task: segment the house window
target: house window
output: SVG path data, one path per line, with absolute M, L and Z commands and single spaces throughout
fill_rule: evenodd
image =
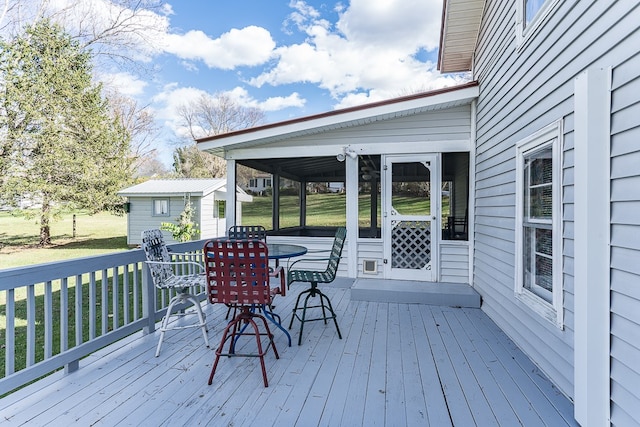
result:
M 153 202 L 153 215 L 156 216 L 169 216 L 169 199 L 154 199 Z
M 517 39 L 520 46 L 524 45 L 525 43 L 530 37 L 542 24 L 547 18 L 552 10 L 559 2 L 559 0 L 520 0 L 516 2 L 517 6 L 517 26 Z
M 561 228 L 560 174 L 561 163 L 560 158 L 561 125 L 559 121 L 517 144 L 517 157 L 516 178 L 517 192 L 516 215 L 516 296 L 529 305 L 537 312 L 562 327 Z
M 221 219 L 225 218 L 226 205 L 226 201 L 224 200 L 215 200 L 214 205 L 214 210 L 213 215 L 214 213 L 214 218 L 217 218 Z

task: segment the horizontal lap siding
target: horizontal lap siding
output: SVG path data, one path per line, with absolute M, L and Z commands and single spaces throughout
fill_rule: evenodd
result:
M 611 385 L 611 420 L 614 425 L 632 425 L 640 420 L 640 338 L 640 235 L 640 75 L 640 55 L 636 54 L 614 68 L 612 79 L 611 156 Z M 636 31 L 635 40 L 640 38 Z
M 573 397 L 573 219 L 573 97 L 575 76 L 590 67 L 615 67 L 626 62 L 638 49 L 638 12 L 636 2 L 600 2 L 596 1 L 560 2 L 540 29 L 525 46 L 518 48 L 514 26 L 516 19 L 514 1 L 501 0 L 487 3 L 478 43 L 474 76 L 481 84 L 477 110 L 475 217 L 474 285 L 483 297 L 483 308 L 556 384 L 568 396 Z M 560 329 L 536 314 L 514 297 L 515 275 L 515 144 L 556 120 L 562 120 L 564 129 L 562 174 L 564 329 Z M 636 198 L 617 209 L 612 208 L 612 215 L 627 218 L 634 215 L 622 211 L 639 204 Z M 640 187 L 640 176 L 620 178 L 619 188 Z M 629 63 L 626 73 L 637 76 L 638 63 L 637 59 Z M 625 118 L 640 118 L 636 108 L 632 111 L 621 111 Z M 636 174 L 640 169 L 634 158 L 618 160 L 635 165 Z M 627 91 L 637 96 L 640 91 L 637 82 L 633 81 L 634 90 Z M 626 255 L 620 255 L 626 264 L 629 248 Z M 639 138 L 632 138 L 637 145 Z
M 272 144 L 271 147 L 286 147 L 294 144 L 298 146 L 302 144 L 311 147 L 319 145 L 332 145 L 339 141 L 340 145 L 359 144 L 380 144 L 410 142 L 463 140 L 470 140 L 470 106 L 463 106 L 440 110 L 366 124 L 316 134 L 284 141 Z
M 440 258 L 440 282 L 459 283 L 469 283 L 469 249 L 468 244 L 463 243 L 453 244 L 449 244 L 442 242 L 440 248 L 441 255 Z

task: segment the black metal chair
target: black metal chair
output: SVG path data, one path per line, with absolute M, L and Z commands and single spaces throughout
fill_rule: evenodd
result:
M 303 258 L 294 262 L 289 266 L 287 274 L 287 280 L 288 286 L 295 282 L 306 282 L 310 284 L 309 288 L 303 291 L 298 295 L 291 319 L 289 329 L 292 327 L 295 319 L 299 320 L 301 324 L 298 342 L 301 346 L 304 324 L 307 322 L 321 320 L 326 324 L 329 319 L 333 320 L 337 331 L 338 337 L 342 338 L 337 321 L 337 317 L 330 300 L 318 287 L 318 283 L 332 283 L 335 279 L 344 244 L 346 237 L 346 228 L 340 227 L 336 232 L 333 244 L 328 257 L 322 258 Z M 324 270 L 295 269 L 296 264 L 309 261 L 322 262 L 326 265 Z M 321 308 L 322 312 L 322 317 L 307 318 L 307 309 L 311 308 Z M 315 305 L 309 305 L 309 299 L 319 297 L 319 303 Z M 302 306 L 299 304 L 303 295 L 306 295 Z
M 247 240 L 260 240 L 266 243 L 267 236 L 265 227 L 260 225 L 234 225 L 229 228 L 228 232 L 228 236 L 230 239 Z

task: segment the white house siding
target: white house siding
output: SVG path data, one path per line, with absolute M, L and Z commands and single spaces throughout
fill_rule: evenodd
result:
M 440 281 L 451 283 L 468 283 L 469 279 L 469 247 L 467 242 L 442 242 L 440 248 Z
M 357 277 L 382 278 L 383 272 L 383 261 L 384 257 L 383 252 L 384 248 L 382 239 L 359 239 L 357 247 L 357 253 L 358 258 Z M 365 260 L 369 261 L 370 260 L 375 261 L 377 269 L 376 273 L 363 273 L 363 264 Z
M 272 148 L 303 144 L 311 148 L 324 145 L 363 145 L 370 148 L 377 144 L 401 143 L 414 142 L 461 140 L 470 140 L 470 105 L 452 108 L 370 123 L 361 125 L 297 138 L 293 140 L 288 140 L 268 145 Z M 313 151 L 309 150 L 309 156 L 313 155 Z
M 515 2 L 508 0 L 487 2 L 478 43 L 474 78 L 480 82 L 480 94 L 477 106 L 477 136 L 476 159 L 474 285 L 483 296 L 483 308 L 493 319 L 569 397 L 573 397 L 573 96 L 575 76 L 589 67 L 614 67 L 614 72 L 637 76 L 639 68 L 637 54 L 640 43 L 638 1 L 560 1 L 537 33 L 523 47 L 518 47 L 514 26 L 516 19 Z M 560 329 L 534 312 L 514 297 L 515 269 L 515 143 L 558 120 L 563 120 L 564 135 L 563 188 L 563 254 L 564 328 Z M 623 355 L 637 357 L 640 326 L 614 311 L 629 307 L 640 309 L 638 287 L 638 240 L 632 245 L 622 242 L 612 248 L 612 264 L 619 267 L 613 270 L 612 327 L 614 334 L 631 333 L 635 338 L 614 335 L 612 343 L 612 372 L 627 377 L 627 382 L 612 383 L 613 399 L 632 399 L 635 411 L 639 409 L 637 368 L 614 359 Z M 630 239 L 630 229 L 638 233 L 638 204 L 640 183 L 638 161 L 638 80 L 617 78 L 629 82 L 624 96 L 636 98 L 615 114 L 626 118 L 626 124 L 635 119 L 635 132 L 627 127 L 615 135 L 613 162 L 626 162 L 630 165 L 625 172 L 636 176 L 622 176 L 614 180 L 612 213 L 615 236 L 624 235 L 625 242 Z M 634 143 L 622 144 L 623 138 Z M 622 191 L 626 185 L 632 192 Z M 636 384 L 629 393 L 629 384 Z M 626 197 L 636 201 L 622 201 Z
M 627 58 L 614 68 L 612 79 L 611 156 L 611 352 L 611 420 L 614 425 L 631 425 L 640 422 L 640 303 L 640 74 L 639 36 L 636 29 L 635 41 L 636 47 Z M 636 10 L 636 19 L 640 12 Z

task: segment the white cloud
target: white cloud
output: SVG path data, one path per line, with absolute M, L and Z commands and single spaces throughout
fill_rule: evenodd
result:
M 305 99 L 301 98 L 299 94 L 295 92 L 287 96 L 270 97 L 263 101 L 259 101 L 249 95 L 248 91 L 245 88 L 237 87 L 229 91 L 223 92 L 240 105 L 246 107 L 258 108 L 265 112 L 276 111 L 292 107 L 303 107 L 307 103 Z
M 177 34 L 166 34 L 164 41 L 164 48 L 166 52 L 174 54 L 183 59 L 196 60 L 202 60 L 209 68 L 232 69 L 238 66 L 254 66 L 266 62 L 271 56 L 275 43 L 266 29 L 255 26 L 250 26 L 240 29 L 232 29 L 215 40 L 211 38 L 203 32 L 198 30 L 193 30 L 181 35 Z
M 179 138 L 189 137 L 188 128 L 182 125 L 179 110 L 182 106 L 192 101 L 195 101 L 203 96 L 212 97 L 215 95 L 206 91 L 193 87 L 181 87 L 176 83 L 171 83 L 163 88 L 162 92 L 157 95 L 153 98 L 154 113 L 157 119 L 161 120 L 171 133 L 175 135 Z M 303 107 L 306 101 L 301 98 L 299 94 L 295 92 L 287 96 L 270 97 L 263 101 L 260 101 L 254 98 L 243 87 L 238 87 L 221 93 L 227 95 L 239 105 L 245 107 L 259 108 L 264 111 L 277 111 L 285 108 L 294 107 Z M 205 134 L 204 130 L 200 129 L 193 129 L 200 134 Z
M 134 75 L 127 72 L 119 72 L 117 73 L 107 73 L 98 75 L 98 79 L 104 83 L 107 87 L 116 89 L 120 93 L 126 96 L 133 97 L 138 96 L 144 93 L 144 89 L 148 86 L 147 82 Z
M 278 47 L 274 52 L 277 61 L 273 67 L 249 80 L 250 84 L 260 87 L 266 84 L 276 86 L 285 84 L 310 83 L 328 90 L 341 107 L 393 97 L 404 91 L 427 90 L 457 83 L 454 78 L 441 76 L 432 61 L 420 61 L 414 56 L 421 51 L 431 52 L 434 57 L 439 41 L 439 29 L 442 4 L 440 0 L 352 0 L 347 8 L 339 3 L 335 9 L 340 15 L 338 22 L 333 26 L 321 18 L 317 11 L 302 1 L 291 2 L 290 6 L 295 9 L 284 24 L 294 24 L 308 36 L 304 43 Z

